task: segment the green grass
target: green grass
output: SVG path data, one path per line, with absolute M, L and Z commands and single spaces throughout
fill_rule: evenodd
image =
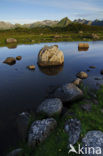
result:
M 86 88 L 84 89 L 82 85 L 82 89 L 84 90 L 84 99 L 88 99 L 90 102 L 92 106 L 92 110 L 89 112 L 84 111 L 80 106 L 86 102 L 83 100 L 73 103 L 69 109 L 68 110 L 66 114 L 65 114 L 61 117 L 56 116 L 56 118 L 58 125 L 57 127 L 51 134 L 44 142 L 37 146 L 33 149 L 29 148 L 26 143 L 21 143 L 20 146 L 21 147 L 24 149 L 25 156 L 42 156 L 40 155 L 47 156 L 68 156 L 68 150 L 67 148 L 68 142 L 68 136 L 66 132 L 64 130 L 64 126 L 66 121 L 71 118 L 76 118 L 80 120 L 82 125 L 80 138 L 75 146 L 76 148 L 79 142 L 81 144 L 82 139 L 88 131 L 93 130 L 99 130 L 103 132 L 103 112 L 101 111 L 103 108 L 103 87 L 96 93 L 98 102 L 99 104 L 97 105 L 92 102 L 93 96 L 92 98 L 89 94 L 88 96 L 88 89 Z M 38 117 L 31 116 L 30 122 L 31 124 L 34 120 L 46 118 L 44 117 L 46 116 L 42 115 Z M 75 156 L 75 154 L 71 153 L 69 156 Z M 73 112 L 74 116 L 70 115 L 70 112 Z

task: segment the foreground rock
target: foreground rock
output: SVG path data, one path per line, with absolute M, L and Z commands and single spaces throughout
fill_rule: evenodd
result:
M 65 127 L 65 131 L 68 133 L 69 137 L 69 144 L 75 145 L 73 144 L 75 144 L 75 142 L 76 144 L 79 139 L 80 134 L 81 130 L 81 124 L 79 120 L 75 119 L 69 119 L 66 124 Z
M 24 156 L 23 153 L 23 149 L 19 148 L 17 149 L 16 149 L 9 153 L 7 156 Z
M 12 57 L 8 57 L 8 59 L 7 57 L 3 63 L 10 65 L 14 65 L 16 63 L 16 59 Z
M 62 65 L 64 62 L 64 57 L 63 52 L 59 50 L 57 45 L 53 45 L 55 46 L 43 46 L 45 47 L 41 49 L 38 55 L 38 64 L 43 67 L 52 66 Z
M 82 72 L 77 73 L 77 77 L 81 79 L 84 79 L 88 78 L 88 74 L 86 72 L 80 71 Z
M 40 143 L 44 141 L 49 135 L 52 131 L 53 130 L 54 130 L 57 125 L 57 123 L 55 119 L 51 118 L 46 118 L 48 119 L 39 120 L 32 123 L 34 124 L 32 124 L 29 132 L 28 141 L 28 145 L 32 147 L 35 147 L 35 145 Z
M 73 80 L 73 84 L 77 86 L 78 86 L 82 83 L 82 79 L 78 78 L 74 81 Z
M 52 116 L 58 114 L 60 114 L 62 111 L 63 105 L 60 99 L 56 98 L 51 98 L 53 99 L 46 99 L 46 100 L 42 102 L 37 111 L 37 112 L 42 113 L 44 113 L 48 115 L 48 116 Z
M 28 127 L 29 125 L 30 114 L 26 112 L 24 112 L 20 114 L 19 115 L 17 119 L 17 127 L 19 135 L 21 139 L 21 140 L 25 141 L 27 136 Z
M 17 43 L 17 40 L 13 38 L 8 38 L 6 41 L 6 43 Z
M 35 66 L 34 65 L 30 65 L 26 67 L 30 70 L 35 70 Z
M 56 98 L 59 98 L 63 101 L 61 102 L 66 102 L 75 101 L 81 99 L 83 97 L 83 93 L 82 90 L 81 90 L 76 86 L 72 83 L 68 83 L 66 84 L 65 84 L 55 90 L 52 96 Z
M 83 147 L 87 146 L 88 147 L 95 148 L 90 150 L 90 154 L 85 155 L 87 154 L 84 155 L 89 156 L 97 156 L 98 155 L 103 156 L 103 132 L 99 131 L 89 131 L 83 139 L 82 138 Z M 98 152 L 101 151 L 101 154 Z
M 21 60 L 23 58 L 21 56 L 17 56 L 16 59 L 17 60 Z

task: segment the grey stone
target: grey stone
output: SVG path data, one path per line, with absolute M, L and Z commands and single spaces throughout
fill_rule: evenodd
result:
M 80 134 L 81 130 L 81 124 L 79 120 L 75 119 L 70 119 L 66 122 L 65 127 L 65 131 L 68 133 L 69 137 L 69 141 L 68 139 L 70 145 L 71 143 L 72 145 L 76 144 L 79 139 Z
M 42 104 L 38 107 L 37 112 L 39 112 L 47 114 L 48 116 L 52 116 L 56 114 L 60 114 L 62 111 L 63 105 L 60 99 L 56 98 L 50 98 L 52 99 L 47 99 L 41 103 Z
M 27 136 L 28 128 L 30 116 L 30 114 L 26 112 L 24 112 L 20 114 L 19 115 L 17 119 L 17 127 L 18 133 L 21 139 L 21 140 L 25 141 Z
M 36 147 L 34 146 L 44 141 L 49 135 L 52 131 L 53 130 L 54 130 L 57 125 L 57 123 L 55 119 L 51 118 L 48 118 L 46 119 L 34 121 L 32 125 L 31 126 L 28 137 L 28 145 L 32 147 Z
M 19 149 L 16 149 L 9 153 L 7 156 L 23 156 L 23 149 L 21 148 L 17 148 Z
M 92 149 L 90 152 L 91 153 L 86 155 L 85 153 L 85 156 L 103 156 L 103 137 L 103 132 L 99 131 L 94 131 L 96 130 L 92 131 L 89 131 L 82 140 L 83 146 L 84 148 L 85 146 L 94 148 L 94 154 Z M 98 147 L 101 148 L 101 151 L 102 153 L 100 154 L 95 153 L 97 152 L 97 149 Z
M 66 102 L 75 101 L 82 98 L 83 97 L 83 93 L 82 90 L 81 90 L 76 86 L 72 83 L 68 83 L 66 84 L 65 84 L 55 90 L 52 96 L 56 98 L 59 98 L 63 101 L 61 102 Z

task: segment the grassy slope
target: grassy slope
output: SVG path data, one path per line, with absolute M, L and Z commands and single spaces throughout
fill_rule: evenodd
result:
M 91 112 L 87 112 L 81 109 L 81 105 L 85 103 L 82 101 L 77 102 L 73 104 L 72 104 L 71 108 L 69 108 L 67 113 L 61 118 L 62 117 L 56 117 L 57 123 L 58 121 L 58 125 L 57 127 L 49 137 L 42 143 L 34 149 L 31 149 L 24 143 L 19 146 L 24 148 L 24 150 L 25 156 L 42 156 L 40 155 L 47 156 L 68 156 L 68 151 L 67 147 L 68 143 L 68 136 L 65 132 L 64 130 L 64 126 L 66 121 L 67 120 L 71 118 L 76 118 L 80 120 L 82 125 L 81 133 L 80 138 L 78 142 L 75 146 L 76 147 L 78 143 L 81 143 L 81 141 L 84 136 L 88 131 L 93 130 L 99 130 L 103 132 L 103 122 L 102 118 L 103 116 L 103 112 L 101 111 L 103 108 L 103 86 L 97 93 L 97 99 L 99 103 L 98 105 L 94 104 L 93 105 L 92 98 L 94 97 L 90 97 L 87 93 L 87 91 L 86 89 L 84 90 L 85 98 L 91 100 L 92 107 L 92 111 Z M 71 153 L 70 156 L 74 156 L 76 154 Z M 69 114 L 71 113 L 69 112 L 73 112 L 74 116 Z M 45 117 L 40 117 L 41 119 Z M 32 120 L 33 122 L 33 117 Z

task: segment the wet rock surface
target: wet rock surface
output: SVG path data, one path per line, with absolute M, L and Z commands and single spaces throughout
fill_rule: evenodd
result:
M 13 57 L 9 57 L 5 59 L 3 63 L 10 65 L 14 65 L 16 63 L 16 59 Z

